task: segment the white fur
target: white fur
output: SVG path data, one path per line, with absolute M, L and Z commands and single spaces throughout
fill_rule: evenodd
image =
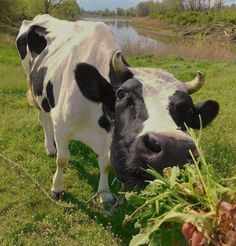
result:
M 57 150 L 57 168 L 53 178 L 52 192 L 61 192 L 64 190 L 63 179 L 63 169 L 67 166 L 70 156 L 68 147 L 70 140 L 79 140 L 89 145 L 98 155 L 98 160 L 100 171 L 100 177 L 98 191 L 104 191 L 109 192 L 108 179 L 108 175 L 107 171 L 110 164 L 108 154 L 111 143 L 111 134 L 107 134 L 105 130 L 98 126 L 98 120 L 102 114 L 102 110 L 101 106 L 86 99 L 81 93 L 75 80 L 74 71 L 78 63 L 85 62 L 96 67 L 102 76 L 109 81 L 109 70 L 110 60 L 114 52 L 120 49 L 109 29 L 105 24 L 83 21 L 71 22 L 58 20 L 48 15 L 37 16 L 31 21 L 24 21 L 21 27 L 17 39 L 33 25 L 38 25 L 46 28 L 47 34 L 41 33 L 46 38 L 48 46 L 39 56 L 34 56 L 27 48 L 27 54 L 22 62 L 24 66 L 29 80 L 31 71 L 38 71 L 41 67 L 47 67 L 47 73 L 44 82 L 43 94 L 45 94 L 47 82 L 50 80 L 53 85 L 53 92 L 56 106 L 52 109 L 50 113 L 40 112 L 40 120 L 44 130 L 46 150 L 48 154 L 55 154 L 56 150 L 53 143 L 55 139 Z M 110 200 L 111 196 L 107 193 L 103 193 L 101 196 L 102 201 Z M 36 97 L 37 104 L 41 107 L 42 97 Z
M 169 101 L 169 96 L 174 94 L 176 90 L 181 90 L 186 92 L 186 88 L 184 87 L 183 83 L 179 81 L 171 74 L 161 69 L 149 68 L 132 68 L 131 70 L 133 73 L 135 78 L 139 79 L 143 85 L 143 96 L 145 104 L 148 111 L 148 119 L 144 123 L 143 128 L 141 132 L 137 137 L 144 135 L 149 132 L 163 133 L 167 133 L 169 134 L 173 133 L 176 137 L 179 136 L 179 137 L 189 139 L 189 136 L 183 132 L 179 130 L 177 126 L 171 116 L 168 109 Z

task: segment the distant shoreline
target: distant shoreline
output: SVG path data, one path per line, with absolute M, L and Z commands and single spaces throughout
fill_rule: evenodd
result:
M 135 17 L 129 20 L 130 25 L 136 28 L 138 32 L 150 36 L 160 35 L 169 36 L 175 36 L 193 39 L 202 35 L 204 39 L 213 40 L 213 39 L 221 42 L 228 42 L 236 46 L 236 26 L 229 27 L 219 26 L 214 30 L 206 26 L 193 25 L 181 26 L 174 25 L 160 20 L 147 17 Z

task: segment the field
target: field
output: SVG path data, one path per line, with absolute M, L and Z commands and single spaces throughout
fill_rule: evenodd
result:
M 98 179 L 97 157 L 89 148 L 81 143 L 73 142 L 70 146 L 71 160 L 65 176 L 65 184 L 66 190 L 64 201 L 74 203 L 79 208 L 73 209 L 63 208 L 50 201 L 21 171 L 10 164 L 0 159 L 0 237 L 1 245 L 127 245 L 135 232 L 132 224 L 126 228 L 122 228 L 122 223 L 124 216 L 131 209 L 125 204 L 111 217 L 103 217 L 95 208 L 89 208 L 87 202 L 96 191 Z M 0 43 L 0 153 L 23 166 L 33 178 L 37 180 L 45 190 L 49 191 L 55 169 L 55 160 L 46 155 L 43 142 L 43 131 L 39 124 L 37 111 L 28 105 L 25 95 L 27 90 L 26 79 L 17 53 L 13 44 Z M 131 65 L 163 68 L 173 73 L 179 79 L 185 81 L 192 79 L 196 71 L 200 70 L 206 74 L 206 84 L 202 90 L 193 96 L 195 102 L 209 98 L 217 100 L 220 104 L 220 114 L 211 126 L 204 130 L 202 146 L 205 151 L 206 159 L 219 170 L 217 178 L 225 177 L 236 170 L 236 135 L 235 131 L 236 121 L 236 104 L 235 100 L 236 84 L 236 66 L 235 62 L 187 61 L 180 58 L 156 59 L 152 57 L 137 57 L 128 59 Z M 112 189 L 115 193 L 120 187 L 117 183 Z M 111 173 L 110 182 L 115 177 Z

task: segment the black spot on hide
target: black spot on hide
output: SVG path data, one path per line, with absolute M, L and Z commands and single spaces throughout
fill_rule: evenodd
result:
M 109 121 L 105 113 L 103 113 L 103 115 L 99 118 L 98 123 L 101 128 L 103 128 L 108 132 L 110 132 L 111 128 L 110 122 Z
M 43 84 L 45 77 L 46 74 L 48 69 L 47 67 L 42 67 L 37 71 L 32 71 L 30 75 L 30 81 L 32 85 L 33 91 L 35 96 L 42 96 L 43 86 Z
M 36 53 L 36 54 L 40 54 L 46 47 L 47 45 L 47 41 L 43 35 L 42 37 L 42 35 L 47 33 L 45 28 L 38 26 L 32 26 L 31 29 L 28 34 L 28 44 L 30 51 Z
M 46 87 L 46 92 L 49 103 L 51 108 L 54 108 L 55 106 L 55 104 L 53 92 L 53 83 L 52 85 L 51 81 L 49 81 Z
M 42 107 L 45 112 L 50 112 L 51 110 L 49 103 L 47 98 L 44 98 L 42 101 Z

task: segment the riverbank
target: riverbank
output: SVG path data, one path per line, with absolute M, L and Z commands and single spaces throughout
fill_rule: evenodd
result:
M 226 25 L 223 23 L 205 24 L 200 25 L 198 24 L 179 25 L 170 23 L 165 20 L 161 20 L 156 18 L 144 17 L 135 17 L 131 19 L 130 18 L 129 23 L 136 28 L 138 31 L 150 36 L 159 35 L 169 36 L 188 37 L 192 39 L 201 36 L 209 40 L 213 40 L 225 43 L 226 42 L 230 42 L 236 45 L 236 25 L 232 24 L 233 25 Z
M 141 44 L 133 50 L 129 47 L 126 47 L 125 50 L 128 55 L 132 55 L 139 54 L 137 55 L 148 54 L 156 58 L 177 57 L 189 60 L 200 60 L 223 61 L 236 61 L 236 42 L 229 39 L 225 34 L 219 35 L 219 31 L 214 31 L 211 33 L 207 34 L 203 31 L 202 26 L 197 27 L 195 26 L 181 26 L 170 24 L 163 20 L 155 19 L 148 17 L 136 17 L 129 20 L 129 24 L 140 34 L 151 38 L 166 44 L 161 46 L 155 47 L 151 49 L 144 49 L 144 44 Z

